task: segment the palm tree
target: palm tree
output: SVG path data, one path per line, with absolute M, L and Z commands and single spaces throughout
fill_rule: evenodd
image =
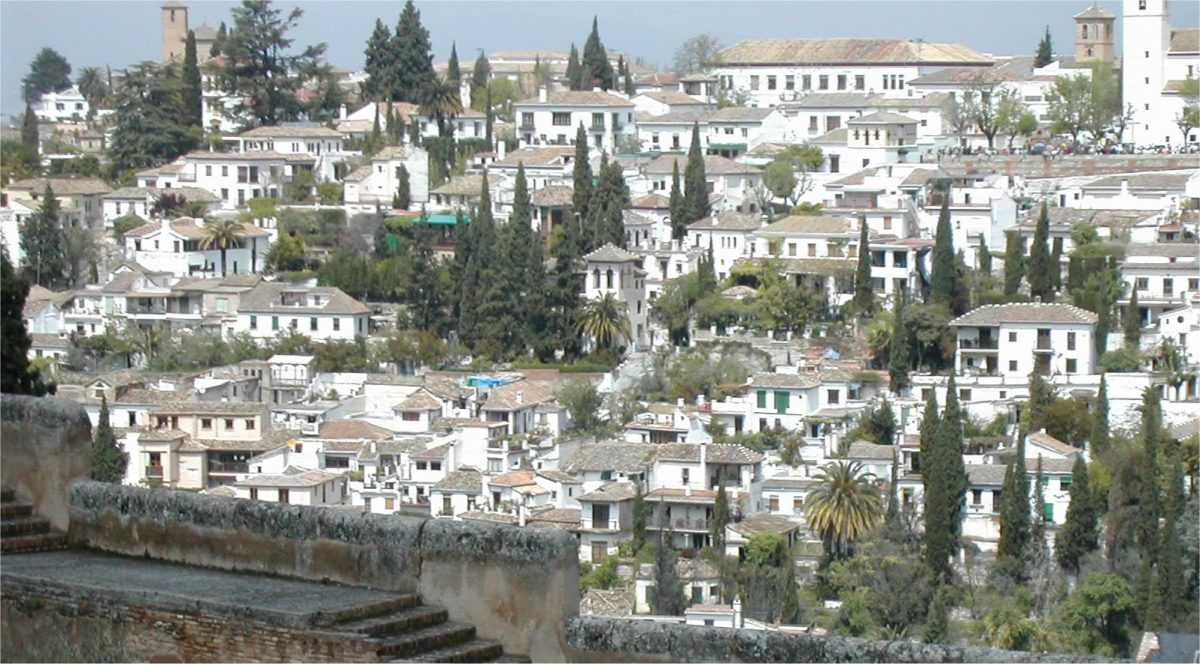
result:
M 240 237 L 243 232 L 243 224 L 232 219 L 206 223 L 205 228 L 205 236 L 201 241 L 201 247 L 206 250 L 216 248 L 220 250 L 221 256 L 222 277 L 226 276 L 226 259 L 227 249 L 240 246 Z
M 853 543 L 874 528 L 882 514 L 882 504 L 879 490 L 875 484 L 873 474 L 864 472 L 861 464 L 857 462 L 836 462 L 825 465 L 817 476 L 820 485 L 810 494 L 805 506 L 806 517 L 810 530 L 820 535 L 829 554 L 834 557 L 843 557 L 849 554 Z
M 592 337 L 596 342 L 598 347 L 611 348 L 617 341 L 630 339 L 630 324 L 625 303 L 620 301 L 611 293 L 607 293 L 599 299 L 587 302 L 580 313 L 577 328 L 580 334 Z
M 85 67 L 80 72 L 77 82 L 80 94 L 88 101 L 91 113 L 95 112 L 96 106 L 108 96 L 109 92 L 105 73 L 97 67 Z
M 437 123 L 439 131 L 439 136 L 447 136 L 446 121 L 453 118 L 462 113 L 463 108 L 458 87 L 445 79 L 434 79 L 423 88 L 421 92 L 420 109 L 421 113 L 434 119 Z

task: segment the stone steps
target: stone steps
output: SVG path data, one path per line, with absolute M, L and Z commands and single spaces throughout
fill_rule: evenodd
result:
M 502 646 L 498 643 L 490 640 L 474 639 L 463 644 L 437 649 L 409 659 L 393 660 L 394 661 L 430 662 L 472 662 L 511 661 L 504 658 Z
M 475 639 L 475 626 L 451 622 L 446 622 L 441 624 L 418 629 L 401 634 L 377 639 L 377 653 L 380 658 L 409 658 L 418 657 L 437 650 L 448 649 L 465 644 Z
M 345 626 L 349 624 L 387 616 L 413 608 L 421 605 L 420 597 L 415 594 L 404 594 L 391 599 L 353 606 L 324 614 L 317 624 L 322 626 L 329 627 L 337 631 L 345 631 Z
M 448 612 L 443 608 L 428 606 L 416 606 L 398 612 L 335 625 L 339 631 L 349 631 L 368 635 L 374 637 L 385 637 L 445 623 L 448 618 Z
M 67 549 L 67 539 L 65 534 L 52 530 L 47 519 L 34 515 L 32 504 L 18 501 L 15 491 L 9 487 L 0 488 L 0 553 L 26 553 Z

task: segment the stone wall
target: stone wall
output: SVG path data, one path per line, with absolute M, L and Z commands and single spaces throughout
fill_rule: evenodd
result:
M 376 647 L 369 642 L 311 628 L 291 628 L 255 619 L 253 615 L 231 616 L 193 610 L 188 607 L 152 607 L 107 593 L 49 587 L 15 587 L 6 583 L 0 607 L 0 621 L 5 627 L 5 637 L 0 643 L 0 658 L 4 661 L 98 661 L 221 662 L 225 661 L 378 662 Z
M 37 514 L 49 520 L 54 528 L 65 531 L 68 525 L 68 489 L 74 481 L 90 476 L 91 425 L 82 405 L 60 399 L 3 394 L 0 399 L 0 484 L 16 490 L 19 499 L 31 502 Z
M 613 618 L 580 617 L 571 619 L 567 627 L 568 659 L 572 661 L 617 662 L 633 661 L 650 662 L 692 661 L 751 662 L 996 662 L 1001 663 L 1111 661 L 1074 655 L 1048 654 L 925 644 L 906 641 L 874 641 L 856 638 L 731 629 Z
M 425 602 L 446 607 L 453 619 L 474 625 L 481 637 L 498 640 L 509 653 L 528 654 L 536 660 L 562 660 L 566 620 L 578 614 L 578 544 L 569 532 L 364 513 L 317 507 L 283 505 L 168 490 L 118 486 L 87 481 L 75 484 L 71 491 L 69 536 L 73 544 L 99 550 L 202 566 L 340 583 L 401 592 L 419 592 Z

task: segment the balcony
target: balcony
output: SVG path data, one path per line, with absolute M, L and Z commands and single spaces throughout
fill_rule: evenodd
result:
M 960 350 L 979 350 L 994 351 L 998 350 L 998 339 L 981 338 L 979 339 L 959 339 L 958 346 Z
M 601 520 L 595 520 L 587 516 L 581 517 L 581 528 L 587 530 L 606 530 L 615 531 L 620 530 L 620 525 L 619 520 L 615 519 Z
M 154 480 L 162 480 L 164 476 L 163 466 L 159 465 L 147 465 L 145 469 L 145 475 L 147 479 Z
M 237 462 L 215 461 L 210 461 L 208 465 L 208 472 L 211 474 L 245 474 L 249 472 L 248 467 L 248 462 Z
M 673 518 L 670 523 L 670 527 L 676 531 L 699 532 L 709 532 L 710 526 L 705 518 Z M 656 530 L 663 530 L 662 519 L 657 519 L 652 517 L 646 528 Z
M 1042 335 L 1044 334 L 1039 333 L 1036 342 L 1035 351 L 1048 351 L 1052 352 L 1053 350 L 1051 343 L 1051 339 L 1049 334 Z
M 604 123 L 593 122 L 590 127 L 590 131 L 597 133 L 602 133 L 606 132 L 606 127 Z

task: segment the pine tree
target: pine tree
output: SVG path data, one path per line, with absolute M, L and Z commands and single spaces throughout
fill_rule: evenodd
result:
M 1109 407 L 1107 397 L 1106 376 L 1102 374 L 1099 388 L 1094 409 L 1092 413 L 1092 419 L 1089 440 L 1090 448 L 1094 456 L 1102 455 L 1107 450 L 1110 437 L 1108 415 Z
M 398 209 L 407 210 L 411 207 L 411 194 L 410 175 L 405 165 L 401 164 L 398 170 L 398 183 L 396 195 Z
M 1027 276 L 1029 283 L 1031 296 L 1043 302 L 1050 302 L 1053 298 L 1052 285 L 1050 273 L 1049 230 L 1049 219 L 1047 206 L 1044 202 L 1036 225 L 1029 256 L 1029 268 Z
M 21 140 L 27 151 L 30 161 L 29 166 L 35 172 L 40 172 L 40 143 L 37 118 L 28 103 L 22 119 Z
M 908 329 L 904 324 L 905 306 L 905 298 L 901 293 L 897 300 L 894 314 L 891 341 L 889 347 L 888 367 L 889 377 L 889 389 L 894 393 L 899 394 L 910 385 L 909 374 L 911 359 L 910 343 Z
M 389 43 L 390 60 L 387 68 L 390 86 L 385 91 L 389 100 L 418 103 L 423 90 L 436 79 L 432 63 L 431 41 L 428 30 L 422 25 L 420 15 L 412 0 L 406 1 L 393 36 Z
M 363 85 L 363 97 L 368 100 L 377 101 L 391 98 L 391 92 L 394 87 L 392 67 L 391 32 L 381 19 L 377 18 L 373 31 L 368 40 L 365 51 L 365 64 L 364 68 L 367 78 Z
M 1129 304 L 1126 308 L 1123 324 L 1124 338 L 1126 346 L 1135 349 L 1140 346 L 1141 330 L 1141 321 L 1140 306 L 1138 300 L 1138 291 L 1136 285 L 1132 290 Z
M 98 424 L 94 434 L 91 452 L 91 479 L 101 482 L 120 484 L 124 479 L 128 460 L 127 456 L 117 444 L 110 422 L 110 413 L 106 398 L 102 395 Z
M 1021 283 L 1024 276 L 1024 258 L 1021 246 L 1021 238 L 1018 232 L 1011 232 L 1007 234 L 1004 262 L 1004 292 L 1006 299 L 1010 300 L 1019 292 Z
M 950 194 L 948 190 L 944 195 L 937 225 L 934 247 L 932 251 L 932 287 L 931 291 L 932 301 L 951 307 L 957 290 L 958 272 L 956 265 L 956 254 L 954 249 L 953 232 L 950 220 L 949 205 Z
M 1089 485 L 1087 464 L 1081 455 L 1077 455 L 1073 465 L 1070 492 L 1070 499 L 1064 524 L 1057 535 L 1055 545 L 1055 555 L 1058 562 L 1063 569 L 1072 574 L 1078 574 L 1081 560 L 1088 553 L 1097 549 L 1098 517 Z
M 1009 577 L 1020 584 L 1026 577 L 1023 561 L 1026 549 L 1031 540 L 1030 523 L 1029 487 L 1026 471 L 1024 438 L 1019 436 L 1015 457 L 1008 465 L 1002 489 L 1000 511 L 1000 537 L 997 547 L 996 571 Z
M 584 127 L 581 123 L 577 128 L 573 169 L 573 190 L 572 211 L 574 219 L 567 222 L 576 224 L 579 234 L 574 238 L 580 242 L 579 250 L 582 255 L 592 250 L 592 237 L 590 233 L 584 232 L 583 224 L 587 221 L 592 198 L 593 184 L 586 133 Z
M 448 82 L 452 83 L 457 87 L 461 82 L 462 75 L 455 42 L 452 42 L 452 46 L 451 53 L 449 58 L 446 77 Z
M 1039 68 L 1049 65 L 1053 60 L 1053 49 L 1049 27 L 1047 24 L 1043 38 L 1039 41 L 1034 62 L 1034 66 Z
M 186 37 L 184 58 L 182 67 L 183 101 L 187 114 L 188 124 L 198 127 L 202 125 L 203 102 L 202 93 L 202 81 L 198 61 L 196 42 L 194 31 L 189 30 Z
M 20 244 L 25 256 L 25 276 L 31 283 L 54 290 L 55 286 L 62 282 L 65 276 L 66 268 L 64 251 L 65 238 L 60 222 L 60 204 L 48 182 L 39 209 L 26 222 L 20 237 Z
M 579 60 L 579 55 L 575 45 L 572 43 L 565 73 L 565 77 L 571 90 L 579 90 L 583 89 L 583 84 L 584 72 Z
M 38 370 L 30 368 L 28 358 L 31 340 L 23 319 L 23 311 L 29 288 L 28 281 L 15 271 L 5 251 L 0 251 L 0 392 L 7 394 L 25 394 L 40 396 L 52 391 L 43 381 Z
M 724 552 L 725 536 L 725 527 L 731 521 L 729 503 L 723 482 L 719 484 L 713 511 L 713 515 L 710 526 L 710 545 L 718 552 Z
M 599 87 L 604 90 L 610 90 L 614 84 L 614 73 L 606 51 L 598 32 L 598 18 L 594 16 L 592 30 L 585 44 L 582 56 L 581 65 L 583 71 L 582 84 L 582 89 L 589 89 L 593 87 Z
M 694 123 L 691 141 L 684 173 L 684 206 L 686 222 L 689 224 L 709 216 L 710 208 L 706 178 L 704 158 L 700 143 L 698 123 Z
M 688 222 L 684 206 L 684 199 L 681 188 L 678 160 L 674 160 L 671 187 L 669 197 L 669 219 L 672 230 L 672 239 L 681 240 L 686 236 Z
M 978 257 L 978 263 L 979 271 L 985 275 L 990 275 L 992 270 L 992 257 L 990 251 L 986 242 L 982 242 L 979 250 Z
M 867 219 L 862 215 L 859 222 L 860 230 L 859 246 L 854 285 L 854 294 L 852 302 L 852 307 L 859 317 L 868 317 L 875 307 L 875 297 L 871 281 L 871 254 L 869 246 L 869 233 Z

